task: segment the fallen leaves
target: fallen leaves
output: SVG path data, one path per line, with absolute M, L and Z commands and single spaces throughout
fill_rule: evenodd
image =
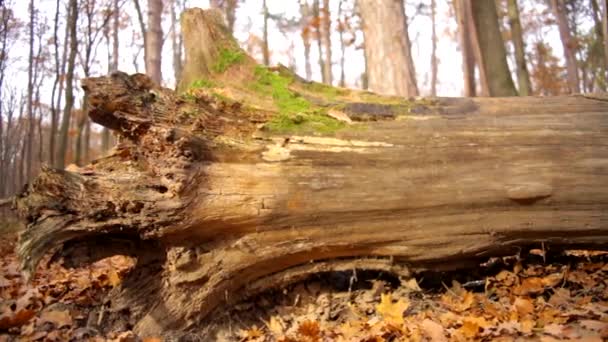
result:
M 605 279 L 608 272 L 605 262 L 582 262 L 573 265 L 547 264 L 526 264 L 519 259 L 510 271 L 505 269 L 485 279 L 485 287 L 482 292 L 473 292 L 456 282 L 439 292 L 429 292 L 421 287 L 416 280 L 406 279 L 401 281 L 401 287 L 387 290 L 378 280 L 370 280 L 371 287 L 346 298 L 341 315 L 331 318 L 314 313 L 327 312 L 329 307 L 339 306 L 336 302 L 340 296 L 329 297 L 325 294 L 315 299 L 307 300 L 304 294 L 298 293 L 298 301 L 315 303 L 317 309 L 308 309 L 306 314 L 300 315 L 283 310 L 281 316 L 272 316 L 266 325 L 264 335 L 273 337 L 268 341 L 342 341 L 472 341 L 477 340 L 510 341 L 527 340 L 556 341 L 564 338 L 583 341 L 608 340 L 608 284 Z M 324 293 L 317 285 L 316 293 Z
M 400 325 L 404 323 L 403 313 L 407 310 L 409 306 L 409 302 L 405 299 L 401 298 L 397 301 L 393 302 L 391 294 L 382 294 L 380 304 L 376 308 L 377 312 L 381 314 L 385 321 L 389 323 Z
M 100 334 L 93 329 L 81 326 L 87 324 L 88 310 L 99 304 L 106 291 L 120 284 L 122 275 L 132 267 L 134 260 L 120 256 L 104 259 L 85 267 L 73 269 L 66 269 L 55 263 L 46 268 L 40 268 L 31 282 L 26 282 L 19 270 L 19 263 L 14 252 L 0 257 L 0 341 L 9 336 L 16 337 L 20 340 L 29 341 L 47 340 L 52 341 L 75 340 L 86 340 Z M 120 339 L 116 337 L 101 341 Z

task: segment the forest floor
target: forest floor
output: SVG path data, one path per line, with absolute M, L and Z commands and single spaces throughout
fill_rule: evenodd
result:
M 399 280 L 390 275 L 367 271 L 335 272 L 321 274 L 287 288 L 262 294 L 215 315 L 215 319 L 205 326 L 207 337 L 193 333 L 183 336 L 183 340 L 200 341 L 366 341 L 555 341 L 559 340 L 602 341 L 608 340 L 608 254 L 604 252 L 576 251 L 551 255 L 542 250 L 531 250 L 519 256 L 491 259 L 472 272 L 448 273 L 424 273 L 408 280 Z M 65 268 L 57 262 L 39 270 L 29 283 L 24 280 L 15 251 L 16 233 L 4 233 L 0 237 L 0 341 L 163 341 L 155 336 L 137 336 L 128 321 L 117 331 L 108 331 L 104 311 L 106 293 L 120 284 L 122 278 L 135 263 L 131 258 L 117 256 L 99 261 L 85 268 Z

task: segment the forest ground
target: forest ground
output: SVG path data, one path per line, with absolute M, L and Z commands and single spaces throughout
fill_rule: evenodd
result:
M 554 341 L 559 340 L 600 341 L 608 339 L 608 252 L 574 251 L 552 254 L 545 245 L 510 257 L 492 258 L 472 271 L 447 273 L 429 272 L 418 274 L 415 278 L 399 280 L 390 275 L 366 271 L 332 272 L 320 274 L 286 288 L 264 293 L 223 311 L 200 329 L 181 337 L 185 340 L 202 341 L 214 340 L 225 341 L 467 341 L 473 340 L 498 341 Z M 16 254 L 17 224 L 2 226 L 0 234 L 0 341 L 164 341 L 158 336 L 136 336 L 127 311 L 123 314 L 124 322 L 110 322 L 104 310 L 106 294 L 118 285 L 135 261 L 127 257 L 116 256 L 102 260 L 83 268 L 66 268 L 56 261 L 41 267 L 29 283 L 24 280 Z

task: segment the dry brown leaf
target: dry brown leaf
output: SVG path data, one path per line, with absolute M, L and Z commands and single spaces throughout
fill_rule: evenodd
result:
M 517 311 L 520 317 L 525 316 L 534 312 L 534 305 L 530 299 L 518 297 L 519 298 L 516 298 L 513 304 L 514 309 Z
M 586 329 L 599 332 L 608 329 L 608 323 L 606 322 L 599 321 L 595 320 L 581 320 L 580 322 L 581 326 L 585 328 Z
M 386 322 L 400 325 L 404 323 L 403 314 L 409 307 L 409 300 L 405 300 L 401 297 L 395 304 L 393 302 L 391 294 L 381 294 L 381 303 L 376 306 L 376 311 L 381 314 L 381 315 Z
M 447 293 L 442 296 L 441 300 L 453 310 L 457 312 L 463 312 L 471 308 L 475 302 L 475 298 L 474 294 L 466 290 L 462 290 L 460 295 L 455 295 L 451 293 Z
M 60 328 L 72 325 L 72 318 L 68 310 L 63 311 L 59 310 L 51 310 L 49 311 L 44 311 L 40 316 L 40 320 L 42 324 L 49 323 L 53 324 L 56 328 Z
M 432 341 L 447 341 L 445 334 L 445 330 L 443 326 L 429 319 L 424 319 L 420 325 L 421 329 L 428 338 Z
M 541 277 L 533 277 L 525 278 L 520 285 L 515 288 L 513 292 L 518 295 L 530 295 L 539 294 L 543 293 L 546 289 L 554 287 L 560 283 L 563 279 L 563 274 L 559 273 L 555 273 L 548 276 L 540 278 Z
M 8 329 L 14 327 L 18 327 L 23 325 L 27 323 L 31 318 L 35 316 L 35 311 L 23 308 L 12 311 L 5 311 L 0 314 L 0 330 Z
M 560 324 L 548 324 L 543 327 L 543 332 L 550 335 L 557 337 L 563 336 L 563 334 L 564 326 Z

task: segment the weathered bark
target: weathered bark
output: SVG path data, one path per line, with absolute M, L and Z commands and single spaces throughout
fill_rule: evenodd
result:
M 528 96 L 532 94 L 531 84 L 525 56 L 525 43 L 523 37 L 523 31 L 521 26 L 519 10 L 517 0 L 508 0 L 508 12 L 511 31 L 511 36 L 514 48 L 518 80 L 518 90 L 520 96 Z
M 564 56 L 566 63 L 568 86 L 571 93 L 580 93 L 580 88 L 576 55 L 575 56 L 576 46 L 574 41 L 573 41 L 568 22 L 563 1 L 551 0 L 551 7 L 555 17 L 560 34 L 560 36 L 563 48 Z
M 358 2 L 365 42 L 365 53 L 367 61 L 367 73 L 369 89 L 382 94 L 406 96 L 418 96 L 415 72 L 411 54 L 411 50 L 403 1 L 387 0 L 359 0 Z
M 188 89 L 189 98 L 159 87 L 142 74 L 129 76 L 119 72 L 107 77 L 89 78 L 82 83 L 90 99 L 90 119 L 115 131 L 122 139 L 114 153 L 80 170 L 66 171 L 47 169 L 16 199 L 16 207 L 27 223 L 19 249 L 25 269 L 32 271 L 43 255 L 49 251 L 77 263 L 117 253 L 137 256 L 137 266 L 113 295 L 107 317 L 128 308 L 137 322 L 135 330 L 146 337 L 204 328 L 200 325 L 212 312 L 265 289 L 284 285 L 320 271 L 355 269 L 380 270 L 404 277 L 420 269 L 454 269 L 490 256 L 511 253 L 521 247 L 542 243 L 553 248 L 564 246 L 593 246 L 605 248 L 608 241 L 608 151 L 604 141 L 608 130 L 608 98 L 583 97 L 407 100 L 306 82 L 282 68 L 266 69 L 255 65 L 249 56 L 220 74 L 189 66 L 197 60 L 189 58 L 184 68 L 197 71 L 192 78 L 204 77 L 216 85 L 201 89 Z M 201 64 L 208 64 L 205 55 L 192 53 L 211 32 L 228 33 L 213 16 L 200 10 L 187 10 L 182 19 L 187 56 L 202 56 Z M 216 44 L 224 44 L 226 36 L 216 36 Z M 210 95 L 222 90 L 223 99 Z M 196 37 L 199 44 L 191 44 L 188 37 Z
M 495 1 L 470 1 L 472 8 L 472 15 L 481 53 L 481 67 L 484 71 L 487 78 L 488 87 L 490 96 L 517 96 L 517 92 L 514 85 L 508 66 L 506 58 L 506 51 L 500 30 L 498 24 L 498 20 Z
M 162 72 L 161 68 L 162 60 L 163 35 L 161 21 L 163 6 L 162 0 L 148 0 L 148 24 L 146 32 L 146 38 L 145 42 L 146 46 L 145 51 L 145 58 L 146 72 L 152 80 L 158 84 L 161 84 L 162 80 Z

